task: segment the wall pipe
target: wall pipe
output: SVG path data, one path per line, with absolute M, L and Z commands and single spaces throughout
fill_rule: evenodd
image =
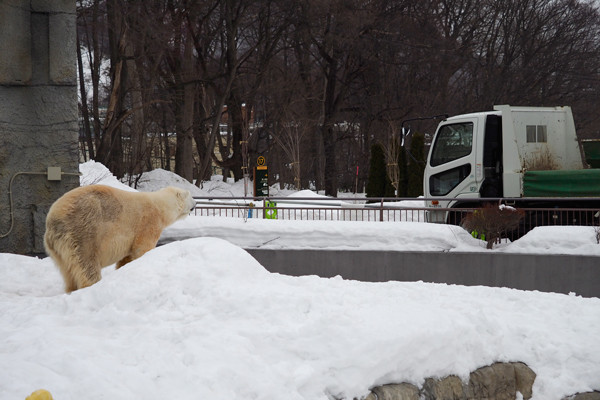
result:
M 12 231 L 14 227 L 14 209 L 12 191 L 12 185 L 15 178 L 20 175 L 48 175 L 48 172 L 37 172 L 25 171 L 21 171 L 15 173 L 11 178 L 9 182 L 9 187 L 8 191 L 9 199 L 10 226 L 8 231 L 4 234 L 0 234 L 0 239 L 9 236 Z M 61 172 L 61 176 L 64 175 L 77 176 L 81 176 L 81 173 L 71 173 Z

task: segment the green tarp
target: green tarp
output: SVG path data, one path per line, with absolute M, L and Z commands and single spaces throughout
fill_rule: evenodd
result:
M 600 197 L 600 169 L 585 169 L 583 170 L 549 171 L 529 171 L 525 172 L 523 185 L 524 193 L 524 197 Z

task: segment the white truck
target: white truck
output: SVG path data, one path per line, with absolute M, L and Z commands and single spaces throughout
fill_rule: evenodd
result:
M 478 207 L 480 198 L 506 198 L 524 208 L 547 207 L 549 203 L 540 201 L 540 198 L 563 198 L 558 206 L 565 208 L 581 206 L 583 197 L 600 197 L 600 169 L 589 169 L 576 135 L 574 121 L 570 107 L 518 107 L 498 104 L 493 111 L 453 116 L 440 122 L 431 145 L 424 174 L 424 189 L 428 218 L 431 222 L 460 223 L 447 208 Z

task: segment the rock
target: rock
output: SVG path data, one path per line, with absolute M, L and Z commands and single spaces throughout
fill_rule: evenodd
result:
M 401 383 L 399 384 L 390 384 L 377 387 L 373 388 L 371 394 L 367 396 L 365 400 L 419 400 L 419 388 L 411 384 L 405 383 Z
M 513 365 L 515 370 L 516 384 L 516 389 L 523 395 L 523 400 L 530 400 L 533 394 L 532 389 L 536 376 L 535 372 L 525 364 L 520 362 L 516 362 L 511 364 Z
M 425 380 L 421 394 L 425 400 L 465 400 L 467 399 L 463 382 L 458 376 L 449 376 L 442 379 L 437 379 L 429 378 Z
M 532 389 L 536 374 L 525 364 L 520 362 L 504 363 L 499 363 L 480 368 L 470 374 L 469 381 L 467 385 L 457 376 L 452 375 L 441 379 L 437 378 L 427 378 L 421 389 L 413 385 L 405 383 L 385 385 L 373 388 L 365 400 L 500 400 L 516 400 L 517 392 L 521 393 L 523 400 L 529 400 L 532 396 Z M 579 394 L 562 400 L 600 400 L 600 392 Z
M 514 400 L 516 396 L 516 382 L 514 369 L 514 365 L 503 363 L 495 363 L 490 366 L 480 368 L 470 374 L 470 378 L 467 390 L 467 395 L 468 399 L 509 400 Z
M 532 388 L 536 375 L 529 367 L 522 363 L 495 363 L 490 366 L 481 368 L 471 373 L 469 384 L 467 390 L 467 399 L 474 399 L 505 400 L 515 400 L 517 390 L 522 394 L 524 400 L 529 400 L 532 396 Z

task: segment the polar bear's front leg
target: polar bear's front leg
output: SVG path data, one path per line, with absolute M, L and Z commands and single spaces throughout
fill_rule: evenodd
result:
M 146 236 L 146 237 L 136 239 L 133 244 L 130 253 L 122 259 L 116 264 L 116 269 L 120 268 L 124 265 L 142 256 L 142 255 L 156 247 L 156 243 L 157 243 L 160 236 L 159 232 L 158 235 L 153 235 L 153 237 Z
M 118 262 L 116 265 L 116 269 L 118 269 L 122 267 L 124 265 L 128 263 L 134 259 L 132 257 L 128 255 L 119 261 Z

